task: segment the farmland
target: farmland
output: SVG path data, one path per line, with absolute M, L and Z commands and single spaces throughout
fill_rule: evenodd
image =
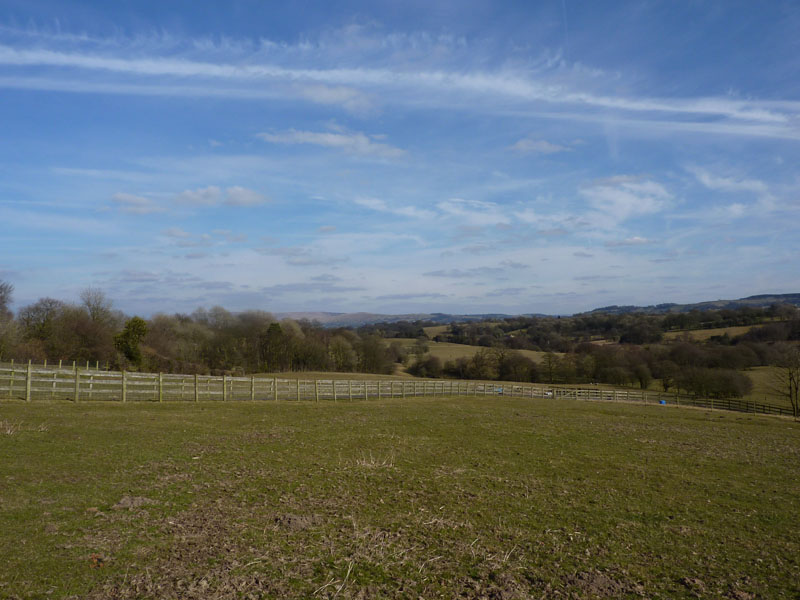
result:
M 454 360 L 458 358 L 469 358 L 473 356 L 478 352 L 482 350 L 487 350 L 487 347 L 447 342 L 438 342 L 430 341 L 426 343 L 430 355 L 438 358 L 443 362 Z M 541 360 L 545 353 L 531 350 L 518 350 L 520 354 L 537 362 Z M 395 338 L 386 341 L 387 343 L 398 342 L 407 348 L 411 348 L 418 340 L 406 338 Z
M 697 341 L 706 341 L 713 337 L 727 335 L 731 337 L 741 336 L 751 330 L 753 326 L 738 326 L 691 330 L 669 331 L 664 333 L 665 340 L 675 340 L 687 337 L 692 340 Z
M 353 598 L 698 597 L 794 597 L 800 592 L 795 575 L 800 548 L 797 514 L 800 445 L 798 424 L 789 420 L 682 408 L 545 400 L 459 398 L 339 403 L 70 404 L 64 403 L 0 403 L 0 596 L 14 598 L 52 597 L 125 598 Z

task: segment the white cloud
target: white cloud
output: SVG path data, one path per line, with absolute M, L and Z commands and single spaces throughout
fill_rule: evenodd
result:
M 205 187 L 194 190 L 187 190 L 182 192 L 177 196 L 177 200 L 182 203 L 200 206 L 213 206 L 219 204 L 222 197 L 222 193 L 219 187 L 212 186 Z
M 789 101 L 761 102 L 725 97 L 675 98 L 619 97 L 572 89 L 565 84 L 558 61 L 543 68 L 458 71 L 439 68 L 407 70 L 401 56 L 432 43 L 417 36 L 392 34 L 389 38 L 370 37 L 362 31 L 347 29 L 339 32 L 338 39 L 331 35 L 324 44 L 305 41 L 296 45 L 276 44 L 264 39 L 261 48 L 250 48 L 227 41 L 223 45 L 193 40 L 196 52 L 188 53 L 180 46 L 188 40 L 176 40 L 172 47 L 164 40 L 157 44 L 143 44 L 137 39 L 111 38 L 70 45 L 53 39 L 39 41 L 38 47 L 18 48 L 0 45 L 0 63 L 21 66 L 46 66 L 152 77 L 163 76 L 259 81 L 286 81 L 333 86 L 374 86 L 444 88 L 459 92 L 489 93 L 529 100 L 539 100 L 645 112 L 655 111 L 717 115 L 743 119 L 783 122 L 787 120 L 780 110 L 797 110 L 797 103 Z M 370 67 L 341 67 L 343 55 L 361 56 L 363 63 L 377 65 Z M 370 47 L 382 49 L 392 46 L 396 49 L 395 56 L 383 56 L 379 61 Z M 442 43 L 436 42 L 449 53 L 462 47 L 466 57 L 469 50 L 464 44 Z M 540 81 L 535 78 L 553 72 L 554 80 Z M 331 67 L 324 64 L 325 56 L 337 56 L 339 61 L 330 61 Z M 577 76 L 585 75 L 586 71 L 572 68 Z M 273 62 L 263 62 L 268 56 Z
M 227 188 L 225 200 L 225 204 L 231 206 L 240 206 L 244 207 L 251 206 L 255 206 L 266 202 L 267 198 L 261 194 L 252 190 L 237 186 Z
M 352 87 L 337 85 L 339 86 L 332 86 L 320 84 L 297 86 L 298 94 L 314 103 L 321 104 L 339 105 L 347 110 L 354 113 L 364 113 L 371 112 L 374 108 L 373 104 L 369 99 L 367 95 Z
M 471 225 L 482 226 L 510 223 L 510 219 L 497 204 L 481 201 L 456 198 L 452 198 L 436 204 L 437 208 L 445 214 L 459 219 Z
M 383 200 L 375 198 L 365 197 L 358 197 L 353 200 L 357 205 L 377 211 L 384 212 L 417 219 L 430 219 L 434 217 L 435 213 L 424 209 L 420 209 L 413 206 L 399 206 L 401 207 L 392 206 Z
M 168 229 L 163 232 L 166 236 L 173 238 L 184 239 L 189 238 L 193 235 L 178 227 L 173 227 Z
M 571 150 L 570 148 L 552 143 L 545 140 L 539 140 L 531 138 L 524 138 L 517 141 L 516 143 L 509 147 L 509 149 L 522 153 L 552 154 Z
M 308 144 L 337 149 L 353 154 L 393 159 L 402 157 L 406 151 L 381 142 L 377 142 L 369 136 L 361 132 L 350 132 L 346 133 L 332 132 L 316 132 L 291 129 L 282 133 L 264 133 L 256 134 L 259 138 L 272 143 L 291 144 Z
M 120 211 L 130 214 L 141 215 L 164 212 L 164 208 L 159 206 L 149 198 L 126 193 L 117 193 L 112 196 L 112 201 L 117 204 Z
M 588 201 L 590 206 L 615 222 L 621 222 L 634 217 L 657 213 L 664 209 L 672 197 L 662 185 L 651 180 L 632 176 L 614 176 L 606 179 L 598 180 L 580 188 L 580 192 Z
M 267 197 L 253 190 L 238 186 L 229 187 L 224 191 L 215 185 L 193 190 L 186 190 L 177 195 L 176 200 L 181 203 L 197 206 L 216 206 L 222 203 L 229 206 L 244 207 L 248 207 L 260 205 L 268 201 Z
M 644 237 L 638 236 L 634 236 L 622 240 L 610 241 L 606 242 L 605 245 L 607 247 L 615 247 L 638 246 L 652 244 L 653 241 Z
M 750 192 L 760 195 L 769 195 L 769 190 L 767 184 L 759 180 L 721 176 L 715 175 L 706 170 L 695 167 L 689 167 L 688 170 L 696 177 L 698 181 L 708 189 L 732 192 Z
M 729 96 L 687 97 L 649 97 L 634 91 L 624 96 L 602 81 L 616 79 L 608 74 L 598 77 L 597 69 L 555 58 L 540 61 L 533 67 L 507 64 L 499 68 L 486 67 L 485 56 L 464 40 L 452 37 L 421 34 L 376 34 L 367 27 L 347 27 L 316 39 L 290 44 L 261 40 L 257 43 L 240 40 L 183 39 L 167 36 L 151 39 L 112 37 L 101 39 L 41 35 L 19 47 L 0 45 L 0 65 L 48 68 L 45 75 L 14 75 L 0 78 L 0 87 L 106 93 L 213 96 L 248 98 L 300 98 L 316 103 L 337 105 L 350 111 L 370 110 L 375 102 L 400 103 L 493 112 L 517 109 L 543 117 L 570 118 L 565 111 L 578 112 L 581 118 L 605 124 L 616 115 L 640 117 L 623 121 L 629 126 L 662 126 L 724 134 L 800 138 L 796 124 L 800 111 L 800 102 L 782 99 L 767 101 L 742 99 Z M 555 109 L 548 115 L 540 109 L 548 105 Z

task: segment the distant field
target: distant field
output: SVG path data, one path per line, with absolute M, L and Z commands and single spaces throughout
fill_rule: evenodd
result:
M 423 328 L 424 332 L 431 340 L 437 335 L 445 333 L 449 331 L 450 327 L 449 325 L 441 325 L 439 326 L 435 326 L 427 327 Z
M 737 336 L 745 333 L 750 330 L 753 326 L 733 326 L 735 327 L 716 328 L 708 329 L 690 330 L 670 331 L 663 334 L 666 340 L 676 339 L 685 336 L 687 336 L 694 340 L 701 341 L 707 340 L 714 336 L 720 336 L 726 333 L 731 337 Z
M 788 399 L 774 390 L 776 369 L 773 367 L 758 367 L 745 372 L 754 384 L 753 391 L 744 398 L 748 400 L 790 407 L 791 405 Z
M 412 376 L 404 372 L 398 372 L 395 374 L 389 375 L 362 373 L 332 372 L 310 371 L 295 371 L 291 372 L 269 373 L 256 374 L 255 377 L 263 377 L 283 379 L 320 380 L 362 380 L 395 379 L 399 376 L 406 378 L 411 378 Z
M 481 346 L 475 346 L 445 342 L 426 342 L 429 348 L 430 355 L 438 357 L 444 362 L 463 357 L 471 357 L 479 351 L 488 349 Z M 545 353 L 528 350 L 518 350 L 521 354 L 537 362 L 540 362 Z M 410 347 L 416 343 L 416 339 L 406 338 L 396 338 L 394 339 L 386 339 L 387 343 L 391 343 L 395 341 L 401 342 L 404 346 Z
M 795 568 L 800 551 L 800 525 L 797 519 L 800 442 L 800 426 L 791 420 L 666 407 L 545 400 L 467 399 L 339 403 L 74 404 L 70 403 L 0 404 L 0 598 L 336 598 L 340 599 L 417 598 L 796 598 L 800 592 Z

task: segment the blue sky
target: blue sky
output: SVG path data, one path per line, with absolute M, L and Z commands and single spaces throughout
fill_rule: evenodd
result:
M 571 313 L 605 305 L 683 302 L 800 291 L 798 225 L 800 199 L 800 5 L 792 2 L 677 1 L 607 2 L 294 2 L 93 2 L 3 0 L 0 14 L 0 278 L 14 283 L 17 308 L 46 295 L 72 301 L 86 286 L 101 288 L 127 313 L 184 312 L 219 304 L 231 310 L 310 311 Z

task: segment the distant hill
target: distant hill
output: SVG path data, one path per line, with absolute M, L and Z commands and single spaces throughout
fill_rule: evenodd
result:
M 287 318 L 295 320 L 303 320 L 316 321 L 326 328 L 345 327 L 357 327 L 382 323 L 389 323 L 401 321 L 427 321 L 438 324 L 447 324 L 455 322 L 498 320 L 514 316 L 537 317 L 546 317 L 550 315 L 528 313 L 521 315 L 511 315 L 499 313 L 469 314 L 423 313 L 398 314 L 318 312 L 286 312 L 273 314 L 280 319 Z M 782 303 L 800 306 L 800 292 L 790 294 L 762 294 L 734 300 L 719 300 L 688 304 L 666 303 L 648 306 L 615 305 L 598 308 L 583 314 L 599 313 L 620 314 L 632 313 L 663 314 L 671 312 L 688 312 L 694 310 L 714 310 L 747 306 L 756 307 L 767 307 L 773 304 Z
M 428 321 L 438 324 L 447 324 L 455 322 L 480 321 L 506 318 L 513 315 L 494 313 L 467 315 L 436 313 L 389 314 L 367 313 L 363 312 L 355 313 L 311 312 L 289 312 L 285 313 L 273 313 L 279 319 L 287 318 L 295 320 L 304 320 L 315 321 L 328 328 L 341 327 L 356 327 L 381 323 L 388 323 L 402 321 Z
M 662 314 L 673 312 L 689 312 L 693 310 L 708 310 L 733 309 L 748 306 L 756 308 L 764 308 L 776 304 L 791 304 L 795 306 L 800 306 L 800 293 L 791 293 L 789 294 L 766 294 L 756 295 L 734 300 L 719 300 L 685 304 L 669 303 L 647 306 L 641 306 L 627 305 L 623 306 L 615 305 L 598 308 L 587 313 L 595 313 L 622 314 L 631 313 Z

